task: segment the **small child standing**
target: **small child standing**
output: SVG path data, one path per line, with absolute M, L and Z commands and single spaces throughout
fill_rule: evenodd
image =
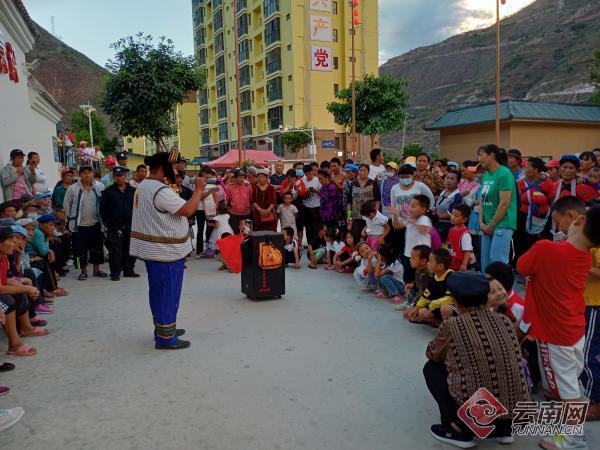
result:
M 397 305 L 395 309 L 399 311 L 403 311 L 412 307 L 416 304 L 417 300 L 422 296 L 429 283 L 430 277 L 427 267 L 431 251 L 430 247 L 423 245 L 418 245 L 413 248 L 411 252 L 410 263 L 411 267 L 415 272 L 415 281 L 411 283 L 406 283 L 406 293 L 404 296 L 404 302 Z
M 592 266 L 591 249 L 600 245 L 600 206 L 594 206 L 581 214 L 581 210 L 575 212 L 580 214 L 567 228 L 567 240 L 563 242 L 538 241 L 518 260 L 517 269 L 520 274 L 530 277 L 527 287 L 525 310 L 523 322 L 530 323 L 529 335 L 537 340 L 542 367 L 542 381 L 547 392 L 553 397 L 568 402 L 581 402 L 581 395 L 579 385 L 579 377 L 584 367 L 585 326 L 586 327 L 584 292 L 585 282 Z M 554 435 L 542 439 L 539 444 L 543 448 L 585 448 L 585 437 Z M 553 217 L 554 221 L 565 212 L 559 202 L 570 198 L 566 197 L 556 202 Z
M 354 271 L 353 276 L 358 285 L 365 291 L 376 290 L 376 280 L 374 270 L 375 265 L 378 263 L 376 256 L 367 242 L 363 241 L 358 244 L 357 249 L 359 255 L 361 259 L 359 265 Z
M 350 230 L 346 234 L 346 238 L 345 245 L 335 254 L 333 264 L 339 273 L 349 271 L 353 272 L 358 265 L 355 259 L 356 254 L 356 248 L 354 236 Z
M 284 262 L 286 266 L 293 263 L 294 264 L 294 268 L 298 269 L 301 267 L 300 262 L 300 255 L 299 246 L 296 238 L 295 237 L 295 233 L 293 227 L 284 227 L 283 230 L 284 240 L 285 258 Z
M 293 228 L 294 233 L 294 237 L 297 236 L 296 222 L 296 218 L 298 214 L 298 209 L 293 203 L 293 196 L 291 192 L 286 192 L 283 196 L 283 203 L 278 206 L 277 211 L 280 221 L 282 230 L 287 227 Z
M 380 245 L 384 243 L 386 237 L 389 233 L 390 229 L 388 222 L 388 218 L 379 211 L 378 211 L 374 202 L 368 201 L 361 206 L 360 213 L 366 225 L 362 233 L 369 244 L 374 251 L 377 251 Z
M 455 205 L 451 213 L 451 221 L 454 226 L 450 230 L 448 234 L 448 250 L 452 256 L 452 260 L 450 268 L 455 271 L 466 271 L 471 262 L 471 256 L 473 253 L 473 248 L 471 236 L 466 225 L 468 222 L 471 212 L 471 208 L 464 204 Z
M 447 278 L 453 272 L 449 268 L 451 261 L 451 254 L 445 249 L 438 249 L 432 251 L 430 255 L 427 267 L 432 276 L 429 281 L 428 285 L 414 307 L 404 312 L 404 317 L 414 322 L 436 323 L 458 314 L 455 308 L 453 299 L 447 287 Z
M 404 294 L 405 286 L 403 280 L 403 267 L 400 261 L 398 261 L 397 256 L 393 248 L 390 244 L 384 244 L 379 247 L 377 258 L 377 263 L 374 268 L 377 281 L 377 285 L 378 291 L 376 291 L 377 297 L 382 298 L 391 297 L 390 303 L 397 304 L 404 302 L 402 295 Z

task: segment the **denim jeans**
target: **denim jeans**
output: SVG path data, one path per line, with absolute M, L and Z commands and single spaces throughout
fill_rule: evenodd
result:
M 514 230 L 510 228 L 495 228 L 492 236 L 486 234 L 482 234 L 481 239 L 481 271 L 485 276 L 485 268 L 492 262 L 498 261 L 509 264 L 511 243 Z
M 378 289 L 387 291 L 390 296 L 395 296 L 402 295 L 404 292 L 405 286 L 403 282 L 394 278 L 393 275 L 387 274 L 380 277 L 377 282 L 377 287 Z

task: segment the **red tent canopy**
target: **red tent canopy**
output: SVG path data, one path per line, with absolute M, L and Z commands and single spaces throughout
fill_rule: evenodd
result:
M 246 149 L 244 152 L 244 159 L 255 165 L 266 166 L 268 161 L 282 160 L 282 159 L 269 150 L 252 150 Z M 207 165 L 211 167 L 222 168 L 236 167 L 239 166 L 239 154 L 237 149 L 230 149 L 226 154 L 215 160 L 208 162 Z

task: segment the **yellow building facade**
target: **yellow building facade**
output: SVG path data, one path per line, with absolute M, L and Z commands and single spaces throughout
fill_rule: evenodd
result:
M 234 23 L 234 1 L 237 7 L 241 118 L 244 148 L 273 149 L 277 154 L 283 155 L 279 126 L 302 128 L 306 126 L 315 128 L 315 142 L 318 159 L 326 159 L 344 153 L 348 139 L 344 128 L 335 124 L 333 117 L 326 109 L 327 103 L 335 100 L 335 92 L 350 86 L 352 71 L 351 44 L 352 4 L 344 0 L 192 0 L 196 60 L 207 70 L 207 87 L 198 94 L 201 149 L 201 156 L 215 157 L 225 153 L 231 148 L 237 148 L 237 112 Z M 366 73 L 378 74 L 378 0 L 361 1 L 359 8 L 360 25 L 356 29 L 355 42 L 356 76 L 359 80 Z

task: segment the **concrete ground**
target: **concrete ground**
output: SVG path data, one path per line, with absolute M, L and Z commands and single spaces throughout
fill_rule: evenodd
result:
M 92 449 L 347 450 L 373 450 L 451 448 L 432 439 L 428 427 L 437 420 L 438 411 L 426 388 L 422 375 L 425 347 L 435 331 L 430 327 L 408 324 L 387 302 L 362 293 L 354 286 L 351 276 L 319 270 L 287 270 L 287 293 L 282 300 L 251 302 L 241 295 L 239 276 L 216 271 L 217 261 L 191 260 L 186 274 L 178 325 L 187 329 L 186 337 L 193 341 L 190 349 L 172 352 L 154 350 L 145 278 L 115 282 L 93 278 L 78 283 L 73 272 L 61 283 L 71 294 L 55 301 L 57 313 L 49 318 L 50 337 L 26 339 L 40 350 L 38 356 L 25 358 L 1 357 L 18 365 L 16 371 L 0 376 L 0 384 L 11 386 L 12 392 L 0 400 L 0 408 L 21 405 L 27 412 L 18 424 L 0 434 L 0 449 Z M 600 448 L 600 426 L 594 424 L 586 426 L 590 448 Z M 537 448 L 535 439 L 518 439 L 512 449 Z M 478 446 L 485 449 L 500 448 L 493 442 L 482 442 Z M 6 338 L 0 338 L 0 346 L 6 346 Z M 144 273 L 141 263 L 137 271 Z

